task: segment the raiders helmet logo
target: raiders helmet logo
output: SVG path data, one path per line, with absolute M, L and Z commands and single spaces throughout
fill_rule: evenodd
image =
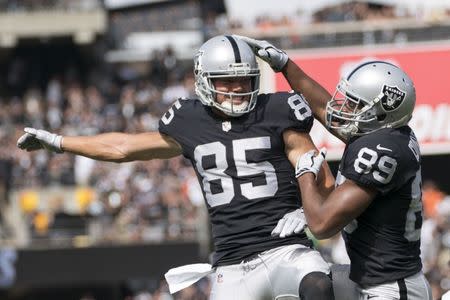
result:
M 391 111 L 397 108 L 403 101 L 405 99 L 406 93 L 395 86 L 390 86 L 384 85 L 383 88 L 382 93 L 383 91 L 383 96 L 381 100 L 382 106 L 386 111 Z

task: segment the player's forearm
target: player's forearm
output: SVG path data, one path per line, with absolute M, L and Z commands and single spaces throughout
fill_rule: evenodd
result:
M 123 147 L 126 141 L 127 134 L 119 133 L 106 133 L 93 136 L 64 136 L 62 140 L 62 148 L 64 151 L 102 161 L 119 162 L 127 161 L 127 154 Z
M 316 183 L 319 193 L 325 198 L 327 198 L 331 193 L 334 189 L 335 185 L 335 179 L 327 162 L 328 161 L 324 161 L 322 164 L 320 171 L 317 176 Z
M 329 238 L 339 232 L 341 228 L 334 226 L 330 223 L 329 212 L 326 206 L 326 200 L 330 190 L 319 189 L 318 185 L 313 174 L 310 172 L 299 177 L 298 181 L 299 183 L 304 211 L 308 224 L 310 230 L 316 238 L 321 239 Z
M 312 110 L 316 119 L 317 119 L 323 124 L 325 124 L 325 113 L 326 105 L 331 96 L 326 89 L 309 76 L 297 65 L 293 61 L 289 59 L 285 67 L 283 68 L 282 73 L 289 83 L 292 89 L 297 92 L 303 94 L 309 103 Z

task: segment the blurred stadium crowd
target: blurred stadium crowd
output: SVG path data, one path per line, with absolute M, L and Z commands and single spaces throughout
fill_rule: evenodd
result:
M 95 8 L 102 6 L 101 1 L 95 0 L 83 0 L 79 1 L 61 0 L 39 0 L 35 1 L 31 0 L 2 0 L 0 3 L 0 11 L 15 12 L 27 11 L 52 10 L 89 10 Z
M 305 14 L 302 10 L 298 10 L 295 15 L 276 17 L 269 15 L 262 15 L 256 18 L 254 25 L 257 28 L 269 31 L 277 27 L 301 26 L 305 24 L 313 24 L 331 22 L 343 22 L 375 20 L 382 20 L 398 18 L 407 18 L 416 17 L 405 11 L 397 11 L 394 7 L 390 6 L 360 2 L 346 2 L 332 7 L 325 8 L 312 15 Z M 230 29 L 238 29 L 244 26 L 237 20 L 228 20 L 228 25 Z
M 202 193 L 190 164 L 182 158 L 165 161 L 155 161 L 118 164 L 97 162 L 65 154 L 56 155 L 46 151 L 27 153 L 17 149 L 16 142 L 25 126 L 44 128 L 66 135 L 89 135 L 108 131 L 142 132 L 157 129 L 159 118 L 177 97 L 194 97 L 192 63 L 179 61 L 170 47 L 162 51 L 155 51 L 146 64 L 145 72 L 138 72 L 126 65 L 117 65 L 106 73 L 95 70 L 82 70 L 72 65 L 57 73 L 51 74 L 43 84 L 33 76 L 32 66 L 25 57 L 17 56 L 7 64 L 7 72 L 3 76 L 0 117 L 0 160 L 9 170 L 10 177 L 4 179 L 6 191 L 20 191 L 14 195 L 23 214 L 28 234 L 23 240 L 15 241 L 24 246 L 58 245 L 78 235 L 88 235 L 90 243 L 98 244 L 179 240 L 198 240 L 205 223 L 205 210 Z M 422 231 L 422 253 L 425 270 L 433 288 L 434 295 L 439 295 L 450 287 L 450 197 L 429 180 L 423 187 L 425 220 Z M 297 17 L 272 18 L 264 15 L 257 18 L 254 26 L 266 32 L 281 27 L 315 23 L 372 20 L 417 17 L 388 6 L 358 2 L 350 2 L 321 10 L 310 17 L 298 12 Z M 180 8 L 162 13 L 157 9 L 143 12 L 124 21 L 119 12 L 113 12 L 111 21 L 112 29 L 117 28 L 115 40 L 120 40 L 125 33 L 135 28 L 157 28 L 161 30 L 171 29 L 175 23 L 166 20 L 179 18 Z M 163 281 L 155 290 L 132 294 L 127 299 L 143 300 L 152 299 L 207 299 L 209 284 L 206 279 L 195 286 L 184 290 L 171 298 Z M 61 7 L 70 10 L 74 1 L 35 0 L 31 1 L 0 0 L 0 10 L 13 12 Z M 205 13 L 202 30 L 206 37 L 228 30 L 243 29 L 238 20 L 226 20 L 223 15 L 212 10 Z M 348 263 L 341 237 L 315 243 L 330 262 Z M 197 1 L 189 1 L 181 5 L 185 17 L 193 15 L 200 5 Z M 60 191 L 42 203 L 41 199 L 47 189 L 57 187 Z M 76 9 L 97 7 L 98 1 L 80 1 Z M 13 229 L 4 224 L 0 233 L 6 242 Z M 449 16 L 450 12 L 446 10 L 438 13 L 440 17 Z M 94 300 L 93 295 L 86 294 L 83 300 Z M 68 204 L 67 199 L 76 203 Z M 69 193 L 73 196 L 64 198 Z
M 202 206 L 202 195 L 191 167 L 181 158 L 171 160 L 121 164 L 103 163 L 66 154 L 54 155 L 48 152 L 27 153 L 16 149 L 15 142 L 24 125 L 39 128 L 47 128 L 68 135 L 87 135 L 111 131 L 140 132 L 157 130 L 159 118 L 176 97 L 189 97 L 193 95 L 193 80 L 191 72 L 186 73 L 168 51 L 155 57 L 150 62 L 150 73 L 144 78 L 118 83 L 108 82 L 108 92 L 93 84 L 97 79 L 84 85 L 69 69 L 62 77 L 53 77 L 44 88 L 32 84 L 22 88 L 22 83 L 27 81 L 23 76 L 29 72 L 26 63 L 20 60 L 11 65 L 8 75 L 11 90 L 23 89 L 22 95 L 3 98 L 4 107 L 1 111 L 1 136 L 6 145 L 0 152 L 0 159 L 12 161 L 11 178 L 10 184 L 12 189 L 40 189 L 51 186 L 73 186 L 90 187 L 86 193 L 81 193 L 77 199 L 80 203 L 79 214 L 98 217 L 111 216 L 103 228 L 110 228 L 103 236 L 106 240 L 157 240 L 195 238 L 195 218 L 197 207 Z M 36 230 L 35 234 L 52 238 L 50 229 L 56 213 L 63 209 L 59 198 L 49 200 L 51 204 L 44 213 L 33 200 L 36 195 L 28 191 L 20 198 L 24 210 L 30 213 L 30 223 Z

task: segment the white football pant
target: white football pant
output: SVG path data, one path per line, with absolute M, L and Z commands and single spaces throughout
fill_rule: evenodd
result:
M 365 288 L 360 287 L 359 290 L 361 295 L 360 300 L 432 300 L 431 288 L 428 282 L 422 272 L 416 274 L 401 280 L 389 283 L 379 285 Z
M 321 272 L 329 274 L 330 270 L 328 265 L 317 251 L 298 244 L 279 247 L 261 253 L 249 261 L 244 261 L 239 264 L 217 267 L 216 271 L 212 276 L 212 288 L 210 298 L 212 300 L 265 300 L 274 299 L 278 300 L 299 299 L 298 292 L 301 280 L 308 274 L 312 272 Z

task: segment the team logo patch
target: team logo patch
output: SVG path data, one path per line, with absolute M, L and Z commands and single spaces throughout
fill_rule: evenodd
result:
M 226 132 L 230 131 L 232 126 L 231 127 L 231 122 L 227 121 L 223 121 L 225 122 L 222 122 L 222 130 Z
M 387 111 L 391 111 L 397 108 L 403 101 L 405 99 L 406 93 L 395 86 L 394 87 L 390 86 L 384 85 L 382 91 L 384 96 L 381 100 L 381 101 L 383 108 Z

